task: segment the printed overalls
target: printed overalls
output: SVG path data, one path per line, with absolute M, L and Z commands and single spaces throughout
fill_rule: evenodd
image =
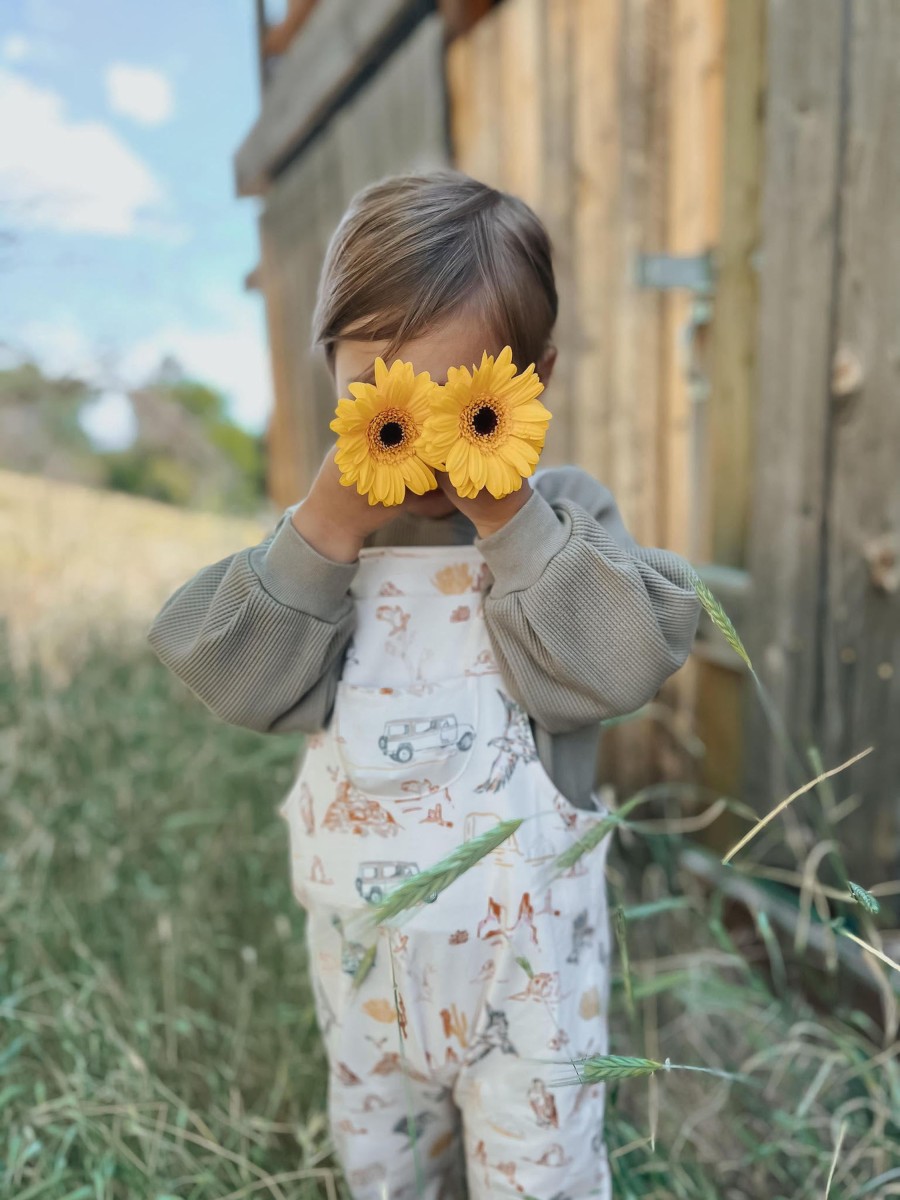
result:
M 328 1109 L 333 1138 L 354 1200 L 459 1200 L 506 1196 L 567 1200 L 611 1196 L 603 1129 L 605 1086 L 553 1086 L 554 1081 L 575 1076 L 569 1059 L 607 1052 L 610 938 L 604 868 L 610 837 L 548 886 L 549 863 L 608 811 L 595 795 L 596 811 L 577 808 L 558 793 L 538 757 L 527 715 L 509 696 L 492 652 L 481 602 L 491 574 L 475 546 L 364 548 L 351 592 L 358 614 L 329 728 L 311 737 L 301 771 L 280 811 L 289 824 L 294 894 L 307 913 L 306 929 L 316 1010 L 330 1065 Z M 398 921 L 352 937 L 348 932 L 393 888 L 505 819 L 526 818 L 512 836 L 438 895 Z M 353 975 L 374 943 L 375 960 L 357 987 Z

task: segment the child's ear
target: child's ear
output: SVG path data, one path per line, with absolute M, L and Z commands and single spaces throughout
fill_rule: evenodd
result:
M 541 381 L 546 387 L 552 374 L 558 353 L 557 349 L 554 345 L 549 344 L 540 361 L 536 364 L 535 371 Z

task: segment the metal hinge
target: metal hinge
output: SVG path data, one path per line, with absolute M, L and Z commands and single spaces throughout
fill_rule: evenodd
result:
M 714 261 L 712 251 L 689 256 L 639 254 L 635 261 L 635 280 L 638 287 L 662 290 L 680 289 L 708 295 L 714 291 L 715 284 Z

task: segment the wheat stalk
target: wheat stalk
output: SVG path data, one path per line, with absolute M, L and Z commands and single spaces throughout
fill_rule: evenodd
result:
M 598 1055 L 571 1061 L 576 1073 L 576 1078 L 564 1077 L 551 1082 L 553 1086 L 566 1086 L 578 1084 L 587 1086 L 598 1083 L 618 1080 L 624 1078 L 644 1077 L 652 1075 L 661 1070 L 669 1071 L 680 1070 L 700 1072 L 735 1081 L 756 1085 L 756 1081 L 744 1075 L 715 1069 L 684 1064 L 674 1064 L 667 1058 L 664 1063 L 646 1058 L 614 1055 Z
M 880 905 L 873 895 L 854 882 L 848 881 L 848 887 L 850 892 L 855 901 L 863 907 L 868 912 L 872 914 L 877 914 L 880 910 Z
M 834 1175 L 845 1133 L 847 1121 L 844 1119 L 841 1124 L 835 1147 L 827 1181 L 824 1200 L 828 1200 L 831 1192 L 831 1187 Z
M 875 747 L 870 747 L 827 772 L 823 773 L 796 790 L 783 800 L 754 826 L 744 836 L 721 860 L 724 865 L 763 828 L 798 797 L 810 791 L 823 780 L 839 773 L 869 754 Z
M 615 825 L 622 824 L 642 832 L 653 832 L 625 821 L 625 816 L 643 801 L 659 796 L 674 796 L 683 795 L 695 798 L 703 789 L 697 785 L 666 782 L 652 785 L 638 791 L 613 812 L 597 821 L 585 834 L 555 858 L 539 875 L 539 886 L 547 887 L 564 871 L 574 866 L 581 858 L 599 845 Z M 747 804 L 733 798 L 720 796 L 708 812 L 701 815 L 705 823 L 715 818 L 709 815 L 714 809 L 716 817 L 725 807 L 753 820 L 755 813 Z M 662 831 L 668 833 L 672 831 L 672 825 L 664 822 Z M 692 823 L 699 821 L 699 817 L 690 819 Z
M 565 1079 L 565 1083 L 574 1083 L 591 1084 L 624 1078 L 641 1077 L 652 1075 L 657 1071 L 665 1068 L 665 1064 L 657 1061 L 639 1057 L 614 1055 L 604 1055 L 575 1060 L 572 1064 L 576 1071 L 577 1078 L 573 1080 Z M 561 1085 L 563 1081 L 557 1081 L 557 1085 Z
M 484 833 L 457 847 L 449 855 L 405 881 L 387 895 L 377 906 L 372 914 L 367 914 L 372 921 L 379 924 L 403 912 L 427 901 L 431 901 L 516 831 L 522 823 L 521 818 L 501 822 Z
M 848 930 L 837 925 L 836 932 L 841 935 L 849 938 L 860 946 L 874 955 L 886 964 L 900 973 L 900 965 L 880 950 Z
M 554 858 L 542 880 L 542 886 L 546 886 L 561 873 L 575 865 L 584 855 L 597 847 L 614 826 L 622 821 L 624 817 L 646 797 L 645 792 L 638 792 L 614 812 L 602 818 L 589 828 L 586 833 L 565 850 Z
M 626 1008 L 631 1019 L 635 1020 L 635 1010 L 630 963 L 627 941 L 627 924 L 624 910 L 621 905 L 617 905 L 614 914 L 614 930 L 619 950 L 622 976 L 625 990 Z
M 726 612 L 709 588 L 698 575 L 694 572 L 693 581 L 694 589 L 703 607 L 715 626 L 719 629 L 728 643 L 741 658 L 752 673 L 753 667 L 749 655 Z

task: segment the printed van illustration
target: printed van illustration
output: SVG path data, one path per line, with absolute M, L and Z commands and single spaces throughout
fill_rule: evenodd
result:
M 466 751 L 472 746 L 475 736 L 474 727 L 470 724 L 459 722 L 454 714 L 445 714 L 430 718 L 411 718 L 391 720 L 385 723 L 383 734 L 379 738 L 378 745 L 384 754 L 401 763 L 408 763 L 415 755 L 434 750 L 445 750 L 452 754 L 458 751 Z
M 420 870 L 417 863 L 385 860 L 372 860 L 358 863 L 358 873 L 355 880 L 357 891 L 366 902 L 377 905 L 387 893 L 400 884 L 418 874 Z M 437 900 L 437 892 L 425 898 L 429 904 Z

